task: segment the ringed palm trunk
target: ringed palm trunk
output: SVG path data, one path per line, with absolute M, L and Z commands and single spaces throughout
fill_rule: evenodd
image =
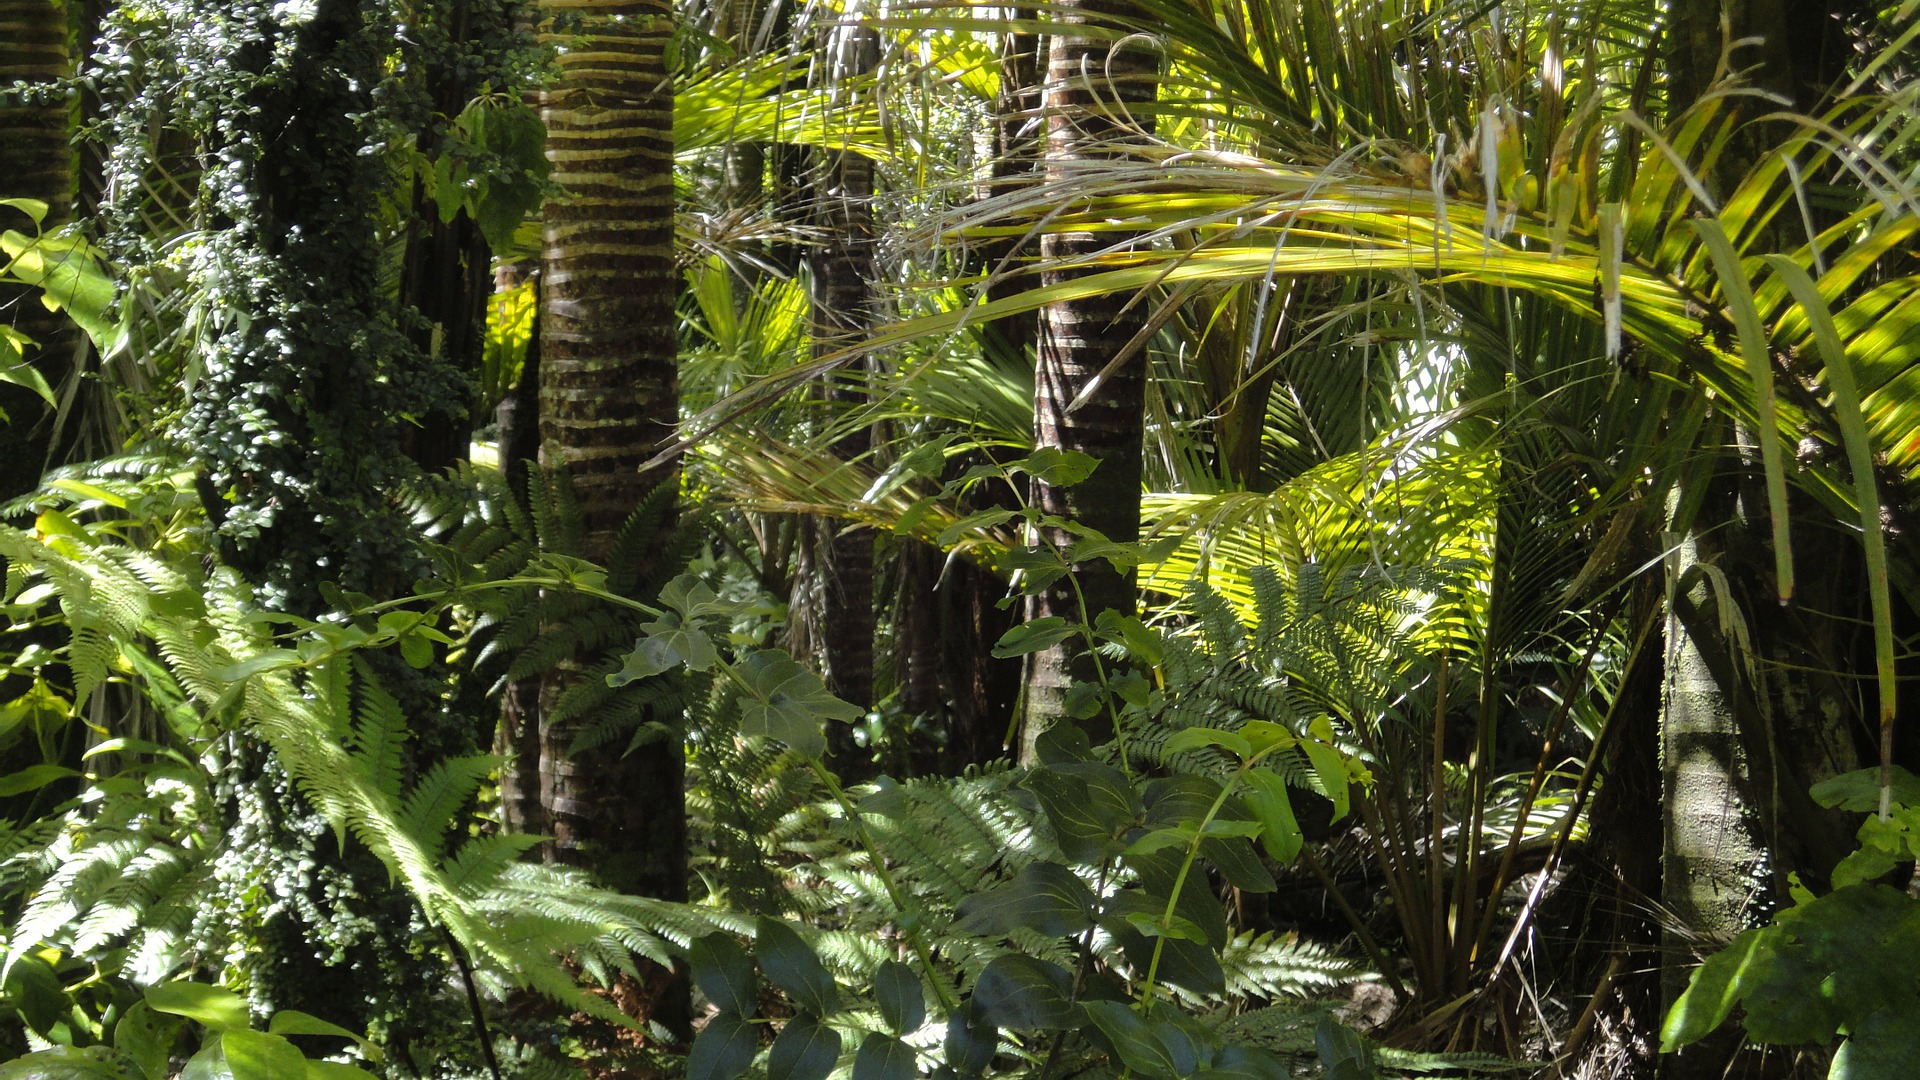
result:
M 42 227 L 51 231 L 68 219 L 73 181 L 68 109 L 64 99 L 30 104 L 0 102 L 0 197 L 35 199 L 47 203 L 50 211 Z M 43 84 L 68 75 L 70 66 L 67 9 L 59 0 L 0 0 L 0 87 L 16 83 Z M 22 387 L 0 383 L 0 404 L 9 420 L 0 430 L 0 498 L 11 498 L 35 488 L 48 455 L 50 426 L 42 400 Z M 8 322 L 38 344 L 27 357 L 55 387 L 61 382 L 60 365 L 78 341 L 65 316 L 50 312 L 20 289 L 0 290 L 0 310 L 6 311 Z M 0 227 L 31 234 L 31 226 L 24 216 L 8 209 Z
M 1134 341 L 1145 325 L 1146 306 L 1123 294 L 1107 294 L 1048 305 L 1040 314 L 1035 371 L 1035 448 L 1085 452 L 1099 464 L 1085 481 L 1070 486 L 1034 481 L 1032 499 L 1045 514 L 1071 519 L 1119 543 L 1137 540 L 1139 529 L 1146 362 L 1144 343 Z M 1124 9 L 1112 0 L 1077 0 L 1062 5 L 1061 19 L 1071 28 L 1051 38 L 1043 107 L 1048 133 L 1043 170 L 1048 182 L 1065 182 L 1124 152 L 1126 141 L 1151 127 L 1151 119 L 1130 107 L 1154 101 L 1158 56 L 1146 43 L 1131 39 L 1118 43 L 1070 29 L 1099 23 Z M 1063 616 L 1071 622 L 1096 619 L 1103 609 L 1132 614 L 1137 600 L 1133 579 L 1098 558 L 1074 567 L 1077 583 L 1065 579 L 1032 599 L 1028 617 Z M 1029 665 L 1022 757 L 1030 760 L 1034 739 L 1062 716 L 1069 683 L 1088 674 L 1070 644 L 1032 654 Z M 1126 234 L 1063 231 L 1042 238 L 1041 257 L 1050 263 L 1076 259 L 1128 243 Z M 1044 272 L 1042 287 L 1068 282 L 1088 272 L 1069 266 Z M 1052 529 L 1042 539 L 1065 547 L 1073 539 L 1064 530 Z M 1133 354 L 1114 366 L 1129 348 Z
M 571 477 L 581 515 L 582 550 L 591 559 L 610 557 L 618 531 L 644 494 L 660 483 L 677 484 L 677 468 L 640 471 L 677 421 L 672 88 L 666 54 L 674 15 L 666 0 L 547 0 L 543 38 L 559 46 L 559 79 L 541 100 L 553 180 L 564 190 L 545 208 L 539 321 L 539 411 L 543 461 Z M 682 747 L 677 739 L 654 741 L 625 756 L 602 753 L 570 756 L 578 724 L 549 722 L 555 702 L 580 673 L 563 666 L 542 679 L 539 777 L 554 859 L 589 866 L 617 889 L 678 901 L 686 897 L 686 830 Z M 687 1001 L 683 986 L 656 1006 L 652 1018 L 685 1033 Z

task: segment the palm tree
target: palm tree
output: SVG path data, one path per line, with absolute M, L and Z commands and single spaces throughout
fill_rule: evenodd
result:
M 1117 291 L 1050 302 L 1041 312 L 1035 362 L 1034 449 L 1082 452 L 1097 463 L 1091 476 L 1071 486 L 1035 479 L 1031 500 L 1044 514 L 1073 521 L 1121 544 L 1138 538 L 1145 383 L 1145 310 Z M 1062 27 L 1051 39 L 1042 110 L 1048 130 L 1042 170 L 1049 185 L 1082 182 L 1152 130 L 1151 113 L 1141 107 L 1154 101 L 1160 58 L 1145 40 L 1112 34 L 1113 16 L 1127 10 L 1122 6 L 1084 0 L 1062 5 Z M 1061 616 L 1078 623 L 1110 610 L 1131 614 L 1137 604 L 1132 581 L 1108 563 L 1094 558 L 1075 565 L 1073 580 L 1062 580 L 1034 598 L 1028 617 Z M 1065 696 L 1074 673 L 1087 674 L 1065 643 L 1033 654 L 1029 662 L 1023 743 L 1026 747 L 1064 713 Z M 1041 240 L 1042 288 L 1065 286 L 1087 275 L 1083 260 L 1131 246 L 1129 234 L 1085 229 L 1048 231 Z M 1042 539 L 1065 549 L 1075 538 L 1062 528 L 1047 528 Z
M 1504 971 L 1533 914 L 1512 925 L 1489 902 L 1516 874 L 1539 819 L 1496 826 L 1489 805 L 1504 748 L 1536 687 L 1565 697 L 1568 680 L 1586 680 L 1590 750 L 1573 806 L 1621 816 L 1658 799 L 1654 720 L 1682 680 L 1734 701 L 1734 746 L 1752 763 L 1781 752 L 1763 726 L 1802 717 L 1836 741 L 1833 763 L 1858 739 L 1827 688 L 1795 705 L 1788 665 L 1858 667 L 1865 646 L 1768 653 L 1759 635 L 1821 637 L 1788 627 L 1857 625 L 1858 572 L 1844 568 L 1784 620 L 1773 614 L 1774 546 L 1808 551 L 1809 535 L 1845 535 L 1870 566 L 1883 528 L 1873 453 L 1888 460 L 1879 483 L 1916 465 L 1906 299 L 1920 289 L 1897 251 L 1918 226 L 1902 168 L 1862 154 L 1862 144 L 1902 146 L 1911 121 L 1896 102 L 1855 94 L 1817 121 L 1740 126 L 1736 83 L 1683 110 L 1685 91 L 1659 76 L 1650 9 L 1623 3 L 1578 4 L 1526 25 L 1430 15 L 1421 5 L 1152 4 L 1126 25 L 1161 36 L 1170 59 L 1148 164 L 1096 161 L 970 211 L 962 225 L 1037 226 L 1054 238 L 1052 273 L 1027 293 L 875 334 L 876 346 L 1027 310 L 1127 304 L 1185 337 L 1171 358 L 1157 349 L 1150 446 L 1214 424 L 1243 484 L 1277 490 L 1156 495 L 1157 526 L 1192 529 L 1195 541 L 1155 571 L 1155 584 L 1204 570 L 1229 596 L 1248 598 L 1244 569 L 1262 562 L 1324 566 L 1335 554 L 1394 572 L 1410 560 L 1480 560 L 1452 606 L 1432 609 L 1431 648 L 1448 659 L 1449 694 L 1407 674 L 1431 723 L 1395 772 L 1399 785 L 1461 765 L 1472 779 L 1466 804 L 1427 783 L 1404 819 L 1382 801 L 1382 826 L 1418 851 L 1424 824 L 1455 826 L 1456 857 L 1428 871 L 1407 863 L 1396 901 L 1433 896 L 1434 932 L 1420 940 L 1424 1005 Z M 1755 534 L 1669 591 L 1647 573 L 1671 546 L 1661 533 L 1718 520 L 1717 535 Z M 1648 989 L 1623 952 L 1576 976 L 1594 990 L 1590 1017 L 1567 1052 L 1601 1054 L 1591 1018 Z M 1818 874 L 1819 842 L 1788 797 L 1761 837 L 1775 856 Z M 1609 903 L 1628 911 L 1662 887 L 1645 847 L 1617 853 L 1628 890 Z M 1750 526 L 1712 517 L 1714 485 L 1692 482 L 1706 472 L 1735 483 Z M 1327 421 L 1356 415 L 1341 399 L 1417 405 L 1336 435 Z M 1872 602 L 1875 648 L 1891 667 L 1891 611 L 1883 584 Z M 1565 656 L 1545 683 L 1527 672 L 1571 642 L 1599 642 L 1595 662 Z M 1717 640 L 1718 655 L 1661 670 L 1673 642 Z M 1470 1025 L 1457 1004 L 1418 1032 L 1443 1043 Z M 1408 512 L 1416 470 L 1437 478 L 1426 519 Z M 1238 371 L 1208 355 L 1209 339 L 1254 346 Z M 1155 479 L 1217 482 L 1168 453 Z M 1817 280 L 1818 300 L 1805 300 L 1771 256 Z M 1799 754 L 1758 789 L 1801 788 Z M 1832 309 L 1839 351 L 1814 341 L 1815 316 Z M 1535 733 L 1545 784 L 1557 741 Z M 1347 377 L 1369 362 L 1388 366 L 1382 383 Z M 1577 842 L 1550 838 L 1555 866 L 1574 856 Z M 1878 693 L 1883 716 L 1895 700 L 1887 677 Z M 1088 235 L 1097 260 L 1065 245 Z M 1858 380 L 1864 405 L 1841 394 Z
M 824 150 L 814 152 L 812 221 L 817 243 L 806 253 L 814 355 L 829 356 L 871 329 L 877 312 L 871 285 L 876 276 L 873 212 L 874 162 L 856 150 Z M 822 573 L 821 653 L 831 693 L 864 708 L 874 704 L 874 535 L 865 528 L 849 527 L 835 531 L 826 547 Z M 879 37 L 870 27 L 838 23 L 820 28 L 823 45 L 819 73 L 830 93 L 844 93 L 854 77 L 869 74 L 879 61 Z M 850 728 L 835 724 L 830 729 L 830 757 L 837 768 L 858 776 Z M 848 461 L 860 458 L 872 450 L 872 435 L 865 426 L 852 426 L 833 442 L 833 451 Z M 857 406 L 866 399 L 858 378 L 829 380 L 826 398 L 842 406 Z
M 542 461 L 568 474 L 579 504 L 582 554 L 599 562 L 611 559 L 618 530 L 655 485 L 677 485 L 677 466 L 641 470 L 678 421 L 676 304 L 679 280 L 674 261 L 673 90 L 666 53 L 673 31 L 672 5 L 652 0 L 613 3 L 555 0 L 544 5 L 543 39 L 559 46 L 558 79 L 541 97 L 553 180 L 565 191 L 545 207 L 539 313 L 539 400 Z M 554 858 L 588 865 L 610 884 L 648 897 L 684 900 L 687 886 L 684 755 L 678 739 L 658 740 L 622 757 L 602 752 L 573 756 L 579 723 L 541 720 L 538 762 L 519 761 L 523 774 L 536 771 Z M 545 718 L 579 674 L 564 664 L 541 682 L 540 709 Z M 673 1029 L 686 1023 L 683 987 L 653 1015 Z

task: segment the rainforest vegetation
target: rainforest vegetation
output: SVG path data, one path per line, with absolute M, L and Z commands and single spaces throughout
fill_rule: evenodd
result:
M 1920 1049 L 1920 742 L 1900 720 L 1920 699 L 1920 0 L 1032 0 L 0 0 L 0 1080 L 1213 1078 L 1362 1080 L 1415 1076 L 1910 1079 Z

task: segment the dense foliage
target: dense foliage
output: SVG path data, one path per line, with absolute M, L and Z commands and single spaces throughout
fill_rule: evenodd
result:
M 1916 746 L 1898 725 L 1920 604 L 1914 473 L 1920 466 L 1920 174 L 1915 6 L 1790 2 L 1776 27 L 1714 4 L 1587 0 L 1547 10 L 1395 0 L 1071 0 L 1041 8 L 469 0 L 190 0 L 92 5 L 0 0 L 0 35 L 67 40 L 69 67 L 0 47 L 0 133 L 62 111 L 76 152 L 35 171 L 0 145 L 0 173 L 68 179 L 0 202 L 0 302 L 65 315 L 0 325 L 0 377 L 38 404 L 5 418 L 41 481 L 5 505 L 0 739 L 0 1078 L 647 1077 L 893 1080 L 976 1077 L 1903 1076 L 1920 1028 Z

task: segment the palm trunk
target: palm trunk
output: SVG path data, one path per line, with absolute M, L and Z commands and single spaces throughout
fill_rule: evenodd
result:
M 872 209 L 874 170 L 873 161 L 853 151 L 824 151 L 818 155 L 813 220 L 820 242 L 808 255 L 813 350 L 816 357 L 838 351 L 872 328 L 875 316 L 871 283 L 875 275 Z M 829 541 L 823 568 L 823 635 L 819 649 L 829 688 L 838 698 L 870 708 L 874 694 L 874 545 L 872 533 L 864 528 L 836 528 Z M 827 42 L 829 79 L 839 80 L 871 71 L 878 61 L 878 36 L 868 28 L 830 27 Z M 864 772 L 863 753 L 853 741 L 851 727 L 830 724 L 828 763 L 846 777 Z M 845 461 L 859 458 L 872 450 L 871 431 L 861 427 L 834 441 L 834 453 Z M 828 400 L 856 409 L 866 401 L 865 388 L 856 381 L 835 380 L 826 389 Z
M 49 214 L 42 227 L 51 230 L 68 220 L 73 184 L 68 108 L 63 98 L 29 102 L 0 98 L 0 196 L 36 199 L 48 204 Z M 68 75 L 70 66 L 66 4 L 52 0 L 0 0 L 0 86 L 44 84 Z M 9 420 L 0 429 L 0 499 L 15 497 L 36 487 L 49 454 L 50 423 L 44 403 L 32 392 L 11 384 L 0 384 L 0 405 Z M 56 387 L 78 338 L 65 316 L 50 311 L 15 287 L 0 291 L 0 311 L 5 311 L 12 325 L 38 344 L 27 358 Z M 10 216 L 0 227 L 31 233 L 29 221 L 13 211 L 3 211 Z
M 1121 543 L 1136 540 L 1139 528 L 1146 365 L 1144 343 L 1133 340 L 1143 330 L 1147 307 L 1120 293 L 1049 304 L 1041 314 L 1035 372 L 1035 448 L 1085 452 L 1098 463 L 1090 478 L 1070 487 L 1035 481 L 1032 500 L 1045 514 L 1073 520 Z M 1090 164 L 1121 155 L 1132 132 L 1151 125 L 1151 119 L 1128 108 L 1154 100 L 1158 55 L 1136 41 L 1114 42 L 1069 32 L 1051 39 L 1043 109 L 1047 120 L 1046 179 L 1057 184 L 1083 175 Z M 1131 614 L 1137 603 L 1132 577 L 1097 559 L 1075 566 L 1075 582 L 1064 580 L 1032 599 L 1029 617 L 1062 616 L 1073 622 L 1092 621 L 1105 609 Z M 1087 676 L 1070 644 L 1032 654 L 1028 670 L 1022 758 L 1030 759 L 1034 739 L 1062 716 L 1069 683 Z M 1053 265 L 1125 245 L 1130 237 L 1112 232 L 1058 232 L 1042 238 L 1042 260 Z M 1093 23 L 1118 12 L 1115 4 L 1084 1 L 1064 5 L 1069 25 Z M 1067 265 L 1042 274 L 1042 287 L 1065 283 L 1085 275 L 1087 270 Z M 1073 540 L 1064 530 L 1048 529 L 1042 540 L 1063 547 Z M 1090 396 L 1075 409 L 1069 406 L 1091 388 Z M 1129 347 L 1133 355 L 1115 365 Z
M 666 51 L 673 29 L 673 8 L 663 0 L 547 0 L 544 39 L 559 46 L 559 79 L 541 101 L 554 180 L 565 192 L 546 206 L 540 311 L 539 420 L 544 462 L 569 473 L 579 504 L 583 554 L 602 562 L 611 555 L 618 530 L 646 492 L 658 484 L 677 484 L 677 467 L 642 472 L 640 467 L 672 433 L 677 416 L 672 89 Z M 591 866 L 605 882 L 628 891 L 673 901 L 686 898 L 687 850 L 682 748 L 678 739 L 656 740 L 623 757 L 603 752 L 570 757 L 578 722 L 550 723 L 553 706 L 579 673 L 563 666 L 542 679 L 539 777 L 554 859 Z M 684 985 L 654 999 L 653 1018 L 684 1033 L 688 1017 Z

